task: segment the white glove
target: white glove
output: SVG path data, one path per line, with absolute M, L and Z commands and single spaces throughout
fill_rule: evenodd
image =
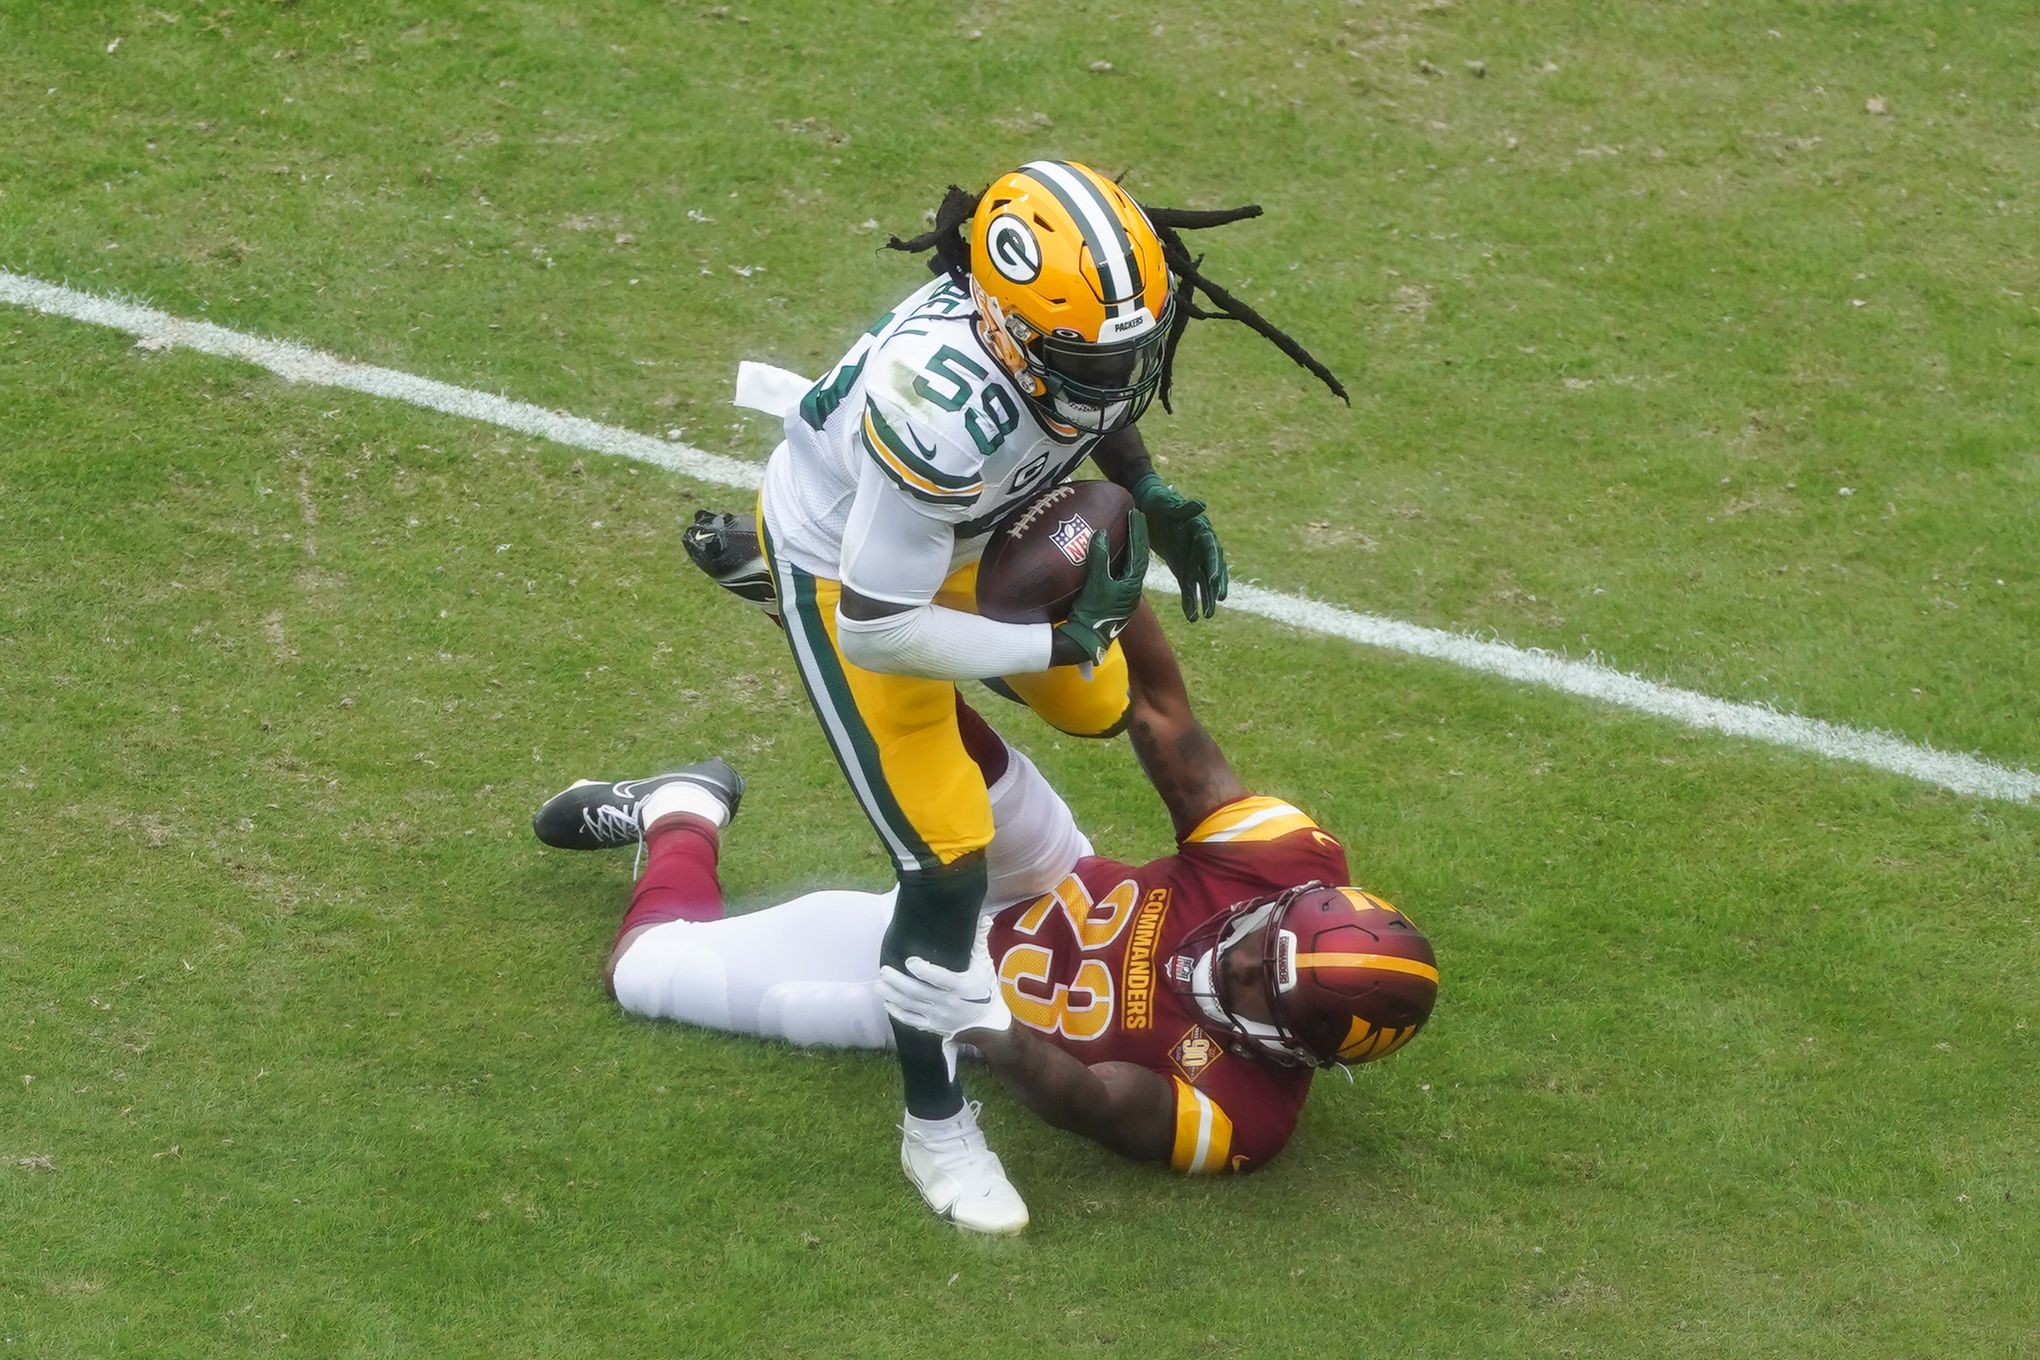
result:
M 1005 1031 L 1013 1021 L 991 964 L 984 933 L 980 932 L 968 969 L 961 971 L 950 970 L 921 957 L 907 958 L 904 971 L 887 966 L 881 968 L 879 987 L 886 1011 L 896 1021 L 952 1042 L 958 1034 L 972 1030 Z

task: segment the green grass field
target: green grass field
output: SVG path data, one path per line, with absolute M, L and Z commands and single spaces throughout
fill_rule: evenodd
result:
M 887 877 L 772 632 L 689 576 L 676 528 L 729 490 L 7 306 L 0 311 L 0 1001 L 0 1356 L 2022 1356 L 2040 1347 L 2040 807 L 1987 801 L 1242 617 L 1171 628 L 1204 714 L 1250 783 L 1301 802 L 1347 841 L 1359 879 L 1408 909 L 1438 945 L 1446 989 L 1430 1029 L 1392 1062 L 1321 1082 L 1290 1152 L 1251 1180 L 1195 1185 L 1121 1163 L 1037 1125 L 979 1076 L 990 1132 L 1036 1218 L 1018 1242 L 968 1241 L 930 1219 L 897 1171 L 896 1076 L 885 1058 L 795 1052 L 627 1020 L 596 978 L 629 879 L 627 858 L 541 854 L 526 818 L 562 782 L 724 752 L 753 779 L 723 865 L 736 900 Z M 1094 160 L 1152 203 L 1267 205 L 1267 218 L 1210 234 L 1208 270 L 1313 346 L 1355 391 L 1350 411 L 1237 327 L 1192 329 L 1173 415 L 1144 426 L 1172 477 L 1211 502 L 1240 576 L 1365 611 L 1611 662 L 1653 678 L 2032 768 L 2040 759 L 2039 24 L 2026 4 L 1351 3 L 1116 7 L 561 4 L 0 3 L 0 268 L 759 459 L 773 434 L 727 405 L 738 358 L 816 371 L 922 274 L 876 246 L 962 183 L 1043 153 Z M 1080 746 L 995 709 L 1114 853 L 1161 853 L 1168 828 L 1124 746 Z

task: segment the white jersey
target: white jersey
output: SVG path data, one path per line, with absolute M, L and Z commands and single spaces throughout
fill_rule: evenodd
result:
M 1097 436 L 1056 432 L 1043 421 L 977 336 L 975 310 L 965 289 L 945 276 L 931 281 L 878 321 L 785 417 L 785 438 L 766 466 L 763 497 L 776 551 L 809 575 L 840 580 L 845 526 L 863 467 L 873 463 L 921 513 L 954 526 L 951 572 L 978 559 L 993 524 L 1012 507 L 1067 476 L 1089 453 Z

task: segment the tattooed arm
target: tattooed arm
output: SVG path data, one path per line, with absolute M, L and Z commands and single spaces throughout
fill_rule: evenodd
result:
M 1130 668 L 1131 704 L 1128 732 L 1137 756 L 1169 812 L 1178 838 L 1187 834 L 1210 813 L 1249 792 L 1192 711 L 1180 670 L 1152 609 L 1143 601 L 1119 639 Z

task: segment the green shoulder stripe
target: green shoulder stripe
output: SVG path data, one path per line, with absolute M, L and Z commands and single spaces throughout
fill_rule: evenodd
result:
M 928 504 L 952 507 L 965 507 L 975 504 L 980 488 L 956 493 L 932 491 L 917 479 L 911 478 L 875 447 L 867 436 L 865 440 L 866 449 L 882 472 L 901 490 L 915 499 Z
M 861 434 L 866 450 L 894 481 L 923 500 L 952 503 L 974 501 L 984 488 L 979 476 L 948 473 L 936 467 L 932 461 L 933 450 L 919 446 L 909 438 L 903 438 L 871 402 L 867 402 Z

